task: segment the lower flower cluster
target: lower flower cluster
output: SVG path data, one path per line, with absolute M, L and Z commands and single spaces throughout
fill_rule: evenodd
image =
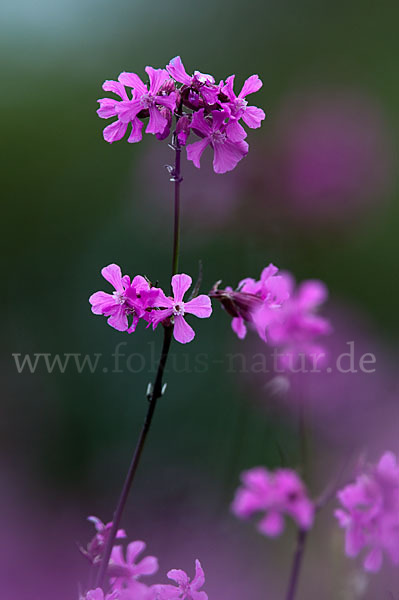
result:
M 369 466 L 356 478 L 355 482 L 348 485 L 338 492 L 337 496 L 342 508 L 336 510 L 335 514 L 340 526 L 346 531 L 346 554 L 350 557 L 355 557 L 365 548 L 366 554 L 363 565 L 366 571 L 378 572 L 382 565 L 384 552 L 395 565 L 399 565 L 399 466 L 395 455 L 391 452 L 385 452 L 377 464 Z
M 205 582 L 204 572 L 199 560 L 195 560 L 195 574 L 192 579 L 181 569 L 172 569 L 167 573 L 167 577 L 172 583 L 168 583 L 148 585 L 142 581 L 142 577 L 154 575 L 158 570 L 158 559 L 152 555 L 139 559 L 140 554 L 145 550 L 146 544 L 142 541 L 134 541 L 128 544 L 125 553 L 121 545 L 114 545 L 107 570 L 109 585 L 106 591 L 98 587 L 87 592 L 80 600 L 208 600 L 207 593 L 201 590 Z M 102 551 L 111 527 L 112 523 L 105 525 L 97 518 L 92 517 L 88 518 L 95 524 L 97 533 L 85 549 L 80 549 L 93 565 L 97 565 L 101 560 Z M 116 543 L 127 534 L 121 529 L 116 539 Z

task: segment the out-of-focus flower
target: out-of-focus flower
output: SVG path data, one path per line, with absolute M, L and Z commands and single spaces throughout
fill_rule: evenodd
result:
M 356 478 L 355 482 L 347 486 L 338 492 L 337 496 L 343 508 L 335 510 L 335 515 L 341 527 L 346 530 L 345 552 L 350 557 L 355 557 L 364 549 L 368 549 L 363 563 L 365 570 L 375 572 L 380 570 L 385 552 L 395 565 L 399 564 L 399 468 L 396 457 L 392 452 L 385 452 L 376 466 L 370 466 Z
M 307 280 L 301 283 L 296 290 L 292 276 L 284 272 L 283 277 L 290 297 L 283 305 L 276 318 L 271 321 L 268 329 L 269 343 L 279 348 L 280 365 L 284 368 L 294 368 L 301 356 L 311 358 L 316 365 L 320 362 L 325 361 L 326 351 L 324 347 L 317 342 L 318 338 L 331 332 L 331 326 L 328 320 L 315 313 L 326 300 L 328 295 L 328 289 L 323 282 L 316 280 Z
M 271 264 L 262 271 L 259 281 L 249 277 L 240 281 L 236 291 L 229 287 L 219 290 L 219 281 L 210 292 L 210 296 L 220 301 L 227 312 L 233 317 L 232 328 L 240 339 L 245 338 L 247 331 L 246 323 L 250 323 L 255 328 L 262 340 L 266 342 L 266 329 L 276 316 L 276 309 L 280 310 L 281 306 L 289 299 L 289 288 L 287 279 L 277 274 L 279 269 Z
M 96 534 L 85 548 L 79 547 L 82 554 L 88 558 L 93 565 L 101 561 L 104 549 L 112 527 L 112 522 L 105 524 L 98 518 L 94 516 L 89 516 L 88 520 L 93 523 L 96 530 Z M 114 541 L 126 538 L 126 533 L 123 529 L 119 529 L 116 534 Z
M 205 576 L 200 561 L 197 559 L 195 563 L 195 577 L 191 580 L 184 570 L 176 569 L 172 569 L 167 573 L 167 577 L 176 583 L 177 587 L 173 585 L 158 585 L 152 587 L 155 593 L 155 598 L 159 598 L 159 600 L 208 600 L 208 596 L 205 591 L 200 591 L 205 582 Z
M 173 332 L 174 338 L 181 343 L 188 343 L 194 338 L 195 332 L 186 321 L 184 317 L 187 314 L 192 314 L 200 318 L 206 318 L 210 317 L 212 310 L 211 302 L 209 296 L 205 295 L 200 295 L 186 302 L 183 301 L 184 295 L 191 285 L 192 281 L 191 277 L 185 274 L 177 274 L 172 277 L 172 289 L 175 297 L 167 297 L 163 292 L 157 300 L 156 308 L 160 309 L 152 312 L 152 322 L 154 326 L 170 317 L 174 325 Z
M 246 519 L 257 513 L 266 513 L 258 524 L 258 530 L 265 535 L 275 537 L 281 534 L 284 528 L 284 514 L 292 517 L 300 528 L 306 530 L 311 528 L 314 518 L 314 504 L 309 498 L 305 486 L 295 471 L 288 469 L 277 469 L 273 473 L 262 467 L 257 467 L 243 473 L 241 477 L 243 485 L 236 493 L 232 506 L 233 513 L 240 518 Z
M 158 571 L 158 561 L 156 557 L 152 556 L 147 556 L 138 562 L 136 562 L 138 556 L 144 551 L 146 544 L 142 541 L 134 541 L 127 546 L 126 555 L 126 559 L 121 546 L 114 547 L 112 551 L 108 568 L 108 574 L 110 578 L 113 589 L 117 590 L 127 586 L 134 585 L 138 578 L 144 575 L 152 575 Z

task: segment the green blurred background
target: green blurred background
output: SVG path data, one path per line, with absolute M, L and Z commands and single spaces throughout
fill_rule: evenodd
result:
M 366 321 L 393 366 L 391 390 L 396 386 L 395 362 L 399 320 L 397 301 L 399 200 L 396 178 L 399 113 L 397 2 L 227 2 L 57 1 L 24 1 L 1 4 L 2 127 L 3 255 L 4 342 L 1 438 L 5 525 L 20 524 L 14 537 L 21 541 L 31 526 L 31 551 L 40 535 L 46 560 L 62 546 L 68 548 L 57 566 L 68 564 L 68 580 L 59 598 L 72 597 L 74 577 L 83 576 L 84 567 L 72 544 L 79 535 L 91 535 L 81 524 L 91 512 L 108 520 L 146 407 L 145 392 L 151 373 L 78 373 L 73 368 L 50 374 L 42 367 L 34 374 L 17 374 L 12 353 L 103 353 L 108 361 L 118 342 L 127 342 L 124 353 L 142 352 L 146 360 L 161 347 L 161 332 L 140 331 L 129 337 L 110 329 L 103 319 L 91 315 L 87 297 L 98 289 L 106 289 L 99 270 L 111 261 L 120 264 L 124 273 L 143 273 L 167 286 L 171 257 L 172 189 L 163 166 L 174 159 L 166 143 L 149 136 L 134 147 L 122 141 L 109 146 L 101 137 L 105 123 L 95 115 L 102 82 L 125 70 L 143 73 L 145 65 L 162 66 L 179 53 L 190 73 L 197 69 L 221 79 L 236 72 L 238 83 L 257 72 L 265 84 L 253 100 L 268 113 L 261 130 L 249 132 L 250 153 L 233 173 L 216 177 L 205 159 L 200 178 L 184 159 L 181 269 L 196 276 L 199 258 L 204 263 L 204 292 L 218 279 L 234 286 L 242 277 L 255 276 L 270 261 L 302 278 L 321 278 L 328 284 L 332 305 L 338 301 Z M 287 552 L 249 533 L 250 525 L 225 523 L 228 505 L 241 469 L 263 463 L 273 467 L 281 463 L 281 447 L 293 467 L 299 462 L 293 420 L 279 413 L 261 419 L 255 387 L 216 362 L 227 353 L 243 350 L 230 329 L 230 319 L 215 305 L 213 320 L 195 323 L 197 338 L 186 348 L 174 346 L 175 366 L 167 375 L 168 391 L 160 406 L 126 519 L 133 538 L 143 537 L 151 543 L 150 552 L 175 556 L 179 565 L 190 567 L 194 554 L 186 557 L 181 537 L 198 538 L 201 549 L 221 554 L 226 533 L 247 546 L 242 578 L 262 582 L 267 553 L 275 551 L 283 575 L 271 587 L 270 598 L 281 596 Z M 311 145 L 311 128 L 291 133 L 314 108 L 331 123 L 315 135 L 325 141 L 324 131 L 341 131 L 331 150 L 344 158 L 345 174 L 351 161 L 362 163 L 345 190 L 346 174 L 331 186 L 297 196 L 285 187 L 295 152 L 289 141 L 296 135 Z M 43 573 L 32 588 L 17 587 L 17 599 L 44 597 L 56 584 Z M 205 373 L 184 372 L 183 354 L 192 365 L 197 353 L 208 353 L 209 367 Z M 223 568 L 207 565 L 216 591 Z M 342 597 L 325 582 L 325 599 Z M 3 581 L 16 559 L 8 552 Z M 347 144 L 344 133 L 352 119 L 356 124 Z M 368 144 L 372 147 L 366 159 L 355 149 Z M 327 204 L 340 201 L 340 209 L 331 216 Z M 344 168 L 339 160 L 331 163 L 330 170 Z M 256 585 L 246 598 L 258 598 Z M 236 425 L 247 422 L 244 434 Z M 327 443 L 326 454 L 336 452 Z

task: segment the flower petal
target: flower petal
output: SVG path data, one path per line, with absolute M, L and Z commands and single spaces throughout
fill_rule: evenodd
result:
M 166 107 L 167 108 L 173 112 L 175 110 L 176 104 L 177 95 L 176 92 L 172 92 L 168 95 L 162 96 L 156 96 L 156 103 Z
M 102 87 L 104 91 L 109 91 L 114 93 L 118 95 L 124 100 L 128 100 L 128 97 L 126 91 L 124 87 L 121 82 L 111 80 L 107 80 L 103 83 Z
M 247 331 L 247 329 L 243 318 L 241 316 L 239 317 L 233 317 L 231 325 L 233 330 L 237 335 L 239 339 L 244 339 L 246 335 Z
M 261 127 L 261 121 L 266 118 L 265 112 L 261 109 L 254 106 L 246 107 L 245 111 L 242 116 L 243 120 L 248 127 L 255 129 Z
M 118 115 L 118 117 L 123 123 L 127 123 L 134 120 L 142 108 L 141 102 L 135 98 L 134 100 L 122 101 L 118 103 L 116 107 L 116 111 Z
M 119 119 L 114 122 L 106 127 L 103 131 L 103 136 L 105 141 L 112 143 L 121 139 L 122 139 L 126 132 L 127 127 L 127 123 L 123 123 Z
M 114 314 L 108 318 L 107 322 L 111 326 L 119 331 L 126 331 L 128 328 L 128 321 L 127 317 L 126 312 L 123 306 L 118 305 Z
M 211 316 L 212 310 L 211 300 L 210 300 L 209 296 L 203 294 L 191 300 L 184 305 L 184 312 L 192 314 L 200 318 L 207 318 Z
M 103 98 L 98 100 L 100 106 L 98 110 L 96 111 L 99 117 L 102 118 L 107 119 L 117 115 L 116 109 L 116 105 L 120 102 L 110 98 Z
M 118 79 L 120 83 L 128 87 L 135 89 L 138 93 L 140 95 L 146 94 L 148 90 L 146 86 L 138 75 L 134 73 L 123 72 L 119 75 Z
M 90 296 L 89 301 L 92 306 L 92 312 L 98 315 L 102 314 L 106 314 L 110 310 L 112 310 L 115 305 L 115 299 L 112 294 L 104 293 L 106 292 L 99 291 Z
M 188 75 L 181 60 L 180 56 L 177 56 L 170 60 L 170 61 L 166 68 L 168 72 L 177 82 L 190 86 L 192 78 Z
M 256 74 L 255 74 L 251 76 L 245 81 L 241 91 L 238 97 L 240 98 L 244 98 L 249 94 L 257 92 L 262 86 L 263 84 L 258 75 Z
M 179 569 L 172 569 L 167 573 L 167 577 L 172 580 L 176 582 L 179 586 L 186 586 L 189 582 L 189 578 L 187 574 L 183 570 Z
M 142 133 L 143 123 L 140 119 L 136 118 L 131 122 L 132 128 L 132 130 L 130 135 L 127 139 L 128 143 L 134 143 L 138 142 L 142 140 Z
M 271 537 L 276 537 L 281 534 L 284 528 L 284 519 L 280 513 L 276 511 L 270 511 L 265 518 L 261 520 L 258 526 L 259 531 L 264 534 Z
M 191 342 L 195 336 L 195 332 L 191 327 L 185 320 L 183 316 L 177 315 L 175 318 L 173 334 L 175 339 L 182 344 Z
M 123 292 L 124 288 L 122 282 L 122 275 L 120 267 L 113 263 L 101 269 L 102 276 L 119 292 Z
M 203 152 L 210 142 L 209 138 L 205 138 L 199 141 L 189 144 L 186 149 L 187 151 L 187 159 L 192 161 L 194 165 L 198 168 L 200 168 L 200 160 Z
M 214 155 L 213 166 L 216 173 L 222 174 L 234 169 L 238 163 L 248 152 L 248 144 L 244 141 L 234 142 L 227 140 L 222 143 L 214 143 Z
M 172 277 L 171 283 L 174 296 L 174 302 L 181 302 L 185 293 L 190 287 L 192 283 L 192 279 L 189 275 L 185 274 L 177 274 Z
M 145 70 L 149 77 L 150 81 L 150 87 L 149 91 L 151 95 L 156 95 L 162 85 L 169 77 L 168 72 L 164 69 L 155 69 L 150 66 L 146 66 Z
M 162 115 L 158 108 L 154 105 L 149 108 L 150 117 L 149 122 L 146 129 L 146 133 L 150 134 L 161 134 L 164 130 L 168 120 L 164 117 Z

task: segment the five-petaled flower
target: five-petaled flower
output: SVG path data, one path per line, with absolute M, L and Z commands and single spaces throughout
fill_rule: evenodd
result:
M 236 516 L 245 519 L 257 513 L 266 513 L 258 524 L 258 530 L 265 535 L 275 537 L 281 534 L 284 528 L 284 515 L 286 514 L 292 517 L 300 528 L 304 530 L 310 529 L 313 523 L 315 509 L 314 504 L 309 498 L 305 486 L 296 472 L 289 469 L 277 469 L 273 473 L 262 467 L 256 467 L 241 474 L 243 486 L 237 490 L 232 506 L 232 510 Z
M 113 548 L 110 559 L 108 569 L 108 574 L 110 578 L 113 589 L 121 589 L 127 586 L 132 586 L 143 575 L 152 575 L 158 571 L 158 561 L 156 557 L 152 556 L 146 556 L 138 562 L 136 562 L 137 557 L 143 552 L 146 547 L 145 541 L 132 541 L 127 547 L 125 559 L 122 547 L 118 546 Z
M 92 306 L 92 312 L 97 315 L 103 315 L 109 317 L 107 321 L 109 325 L 120 331 L 134 332 L 138 323 L 140 318 L 149 319 L 149 314 L 147 309 L 155 304 L 160 291 L 158 288 L 151 287 L 148 281 L 143 277 L 139 275 L 130 280 L 129 275 L 122 276 L 121 270 L 119 266 L 115 264 L 111 264 L 103 268 L 101 272 L 103 276 L 116 290 L 111 294 L 101 291 L 97 292 L 90 296 L 89 301 Z M 132 320 L 129 327 L 130 317 Z
M 210 317 L 212 310 L 211 302 L 209 296 L 205 295 L 200 295 L 186 302 L 182 301 L 185 294 L 192 284 L 191 276 L 184 274 L 177 274 L 172 277 L 172 288 L 174 297 L 167 296 L 162 292 L 157 301 L 157 310 L 152 312 L 152 321 L 154 328 L 160 322 L 170 317 L 174 325 L 173 332 L 174 338 L 181 343 L 188 343 L 194 338 L 195 332 L 185 320 L 185 315 L 192 314 L 200 318 L 206 318 Z
M 205 118 L 204 113 L 204 109 L 201 109 L 193 115 L 191 126 L 192 130 L 199 135 L 202 139 L 187 146 L 187 158 L 192 161 L 197 168 L 200 168 L 200 159 L 203 152 L 209 144 L 214 150 L 213 168 L 216 173 L 225 173 L 234 169 L 237 164 L 248 152 L 248 144 L 243 140 L 246 135 L 245 131 L 237 133 L 237 129 L 227 122 L 229 116 L 227 112 L 214 110 L 211 115 Z
M 195 565 L 195 577 L 191 580 L 185 571 L 178 569 L 172 569 L 167 573 L 167 577 L 171 580 L 176 582 L 177 587 L 169 584 L 152 586 L 156 593 L 155 598 L 162 600 L 208 600 L 208 596 L 205 591 L 200 591 L 205 582 L 205 578 L 203 569 L 199 560 L 196 560 Z

